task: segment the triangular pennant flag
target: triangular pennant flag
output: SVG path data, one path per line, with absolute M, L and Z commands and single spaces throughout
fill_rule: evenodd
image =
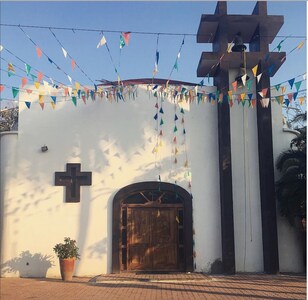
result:
M 25 104 L 26 105 L 28 109 L 30 109 L 31 103 L 31 102 L 26 101 Z
M 242 82 L 245 87 L 246 83 L 247 74 L 244 74 L 241 78 Z
M 50 102 L 53 109 L 55 109 L 55 105 L 56 106 L 54 102 Z
M 289 102 L 292 103 L 293 97 L 293 93 L 289 93 L 287 94 Z
M 246 94 L 247 93 L 241 93 L 240 96 L 243 103 L 246 95 Z
M 270 99 L 268 98 L 264 98 L 261 100 L 263 104 L 263 107 L 268 107 L 269 105 Z
M 71 61 L 72 70 L 74 70 L 76 65 L 76 63 L 73 58 Z
M 231 50 L 233 43 L 228 43 L 227 52 L 230 53 L 231 51 Z
M 280 87 L 281 84 L 276 84 L 275 87 L 276 90 L 279 91 Z
M 68 78 L 71 84 L 72 84 L 72 79 L 68 74 L 67 76 Z
M 32 92 L 32 90 L 30 89 L 26 89 L 26 92 L 29 94 L 33 93 Z
M 164 123 L 163 118 L 162 120 L 161 118 L 160 125 L 163 125 Z
M 253 95 L 254 94 L 251 93 L 247 94 L 247 95 L 249 99 L 250 102 L 251 100 Z
M 130 32 L 122 32 L 122 35 L 124 39 L 126 45 L 130 44 L 129 43 L 130 36 Z
M 154 117 L 155 120 L 157 120 L 158 116 L 157 112 Z
M 287 107 L 288 107 L 290 103 L 289 99 L 285 99 L 285 103 Z
M 296 100 L 298 93 L 299 92 L 294 92 L 293 95 L 293 99 Z
M 44 95 L 40 94 L 39 97 L 39 103 L 43 103 L 44 101 Z
M 288 80 L 289 85 L 290 83 L 290 88 L 292 89 L 295 79 L 295 78 Z
M 264 96 L 262 91 L 258 92 L 259 95 L 263 98 Z
M 4 48 L 1 44 L 0 47 L 0 53 Z
M 181 108 L 180 113 L 184 114 L 184 110 L 185 109 Z
M 67 57 L 67 52 L 62 46 L 62 51 L 65 58 Z
M 69 91 L 67 87 L 64 88 L 64 93 L 65 97 L 69 95 L 68 94 Z
M 72 99 L 72 101 L 76 107 L 77 105 L 77 98 L 73 96 Z
M 15 98 L 19 92 L 19 88 L 15 87 L 12 87 L 12 90 L 13 98 Z
M 22 89 L 27 83 L 27 79 L 28 78 L 24 77 L 22 79 L 22 85 L 21 83 Z
M 106 40 L 104 36 L 103 36 L 99 42 L 97 46 L 97 48 L 98 48 L 106 44 Z
M 50 62 L 52 65 L 53 61 L 48 57 L 49 64 Z
M 8 77 L 10 77 L 14 75 L 15 73 L 16 72 L 8 71 Z
M 40 58 L 42 55 L 42 51 L 37 45 L 36 48 L 37 56 Z
M 252 99 L 251 104 L 251 105 L 253 109 L 256 105 L 256 99 Z
M 119 46 L 121 50 L 125 45 L 125 42 L 123 37 L 124 36 L 120 35 L 120 39 Z
M 232 86 L 235 93 L 237 89 L 237 81 L 233 81 L 235 82 L 232 82 Z
M 86 103 L 86 98 L 84 93 L 81 97 L 84 103 L 85 105 Z
M 39 90 L 40 84 L 40 82 L 34 82 L 34 84 L 37 90 L 38 88 Z
M 177 164 L 177 158 L 175 158 L 174 161 L 175 164 Z
M 262 88 L 263 97 L 266 97 L 268 89 L 269 88 L 264 88 L 263 90 Z
M 176 145 L 177 142 L 176 135 L 173 140 L 173 144 L 174 142 Z
M 286 90 L 286 86 L 282 86 L 281 88 L 282 94 L 284 94 Z
M 188 161 L 186 160 L 184 164 L 184 168 L 185 166 L 187 169 L 188 165 Z
M 175 126 L 173 132 L 177 132 L 178 128 L 177 130 L 177 126 Z
M 30 74 L 32 79 L 32 81 L 33 81 L 37 80 L 37 76 L 32 74 Z
M 183 133 L 185 136 L 186 132 L 185 127 L 183 130 Z
M 38 76 L 37 77 L 39 82 L 42 80 L 43 76 L 42 72 L 38 72 Z
M 157 102 L 155 105 L 155 109 L 156 107 L 158 110 L 159 107 Z
M 50 96 L 54 104 L 56 104 L 56 96 Z
M 30 74 L 31 66 L 27 64 L 25 64 L 25 69 L 28 76 Z
M 177 70 L 178 72 L 178 65 L 177 60 L 176 60 L 173 68 Z
M 39 103 L 41 107 L 42 111 L 44 108 L 44 103 L 42 102 L 43 103 Z
M 15 73 L 14 67 L 12 63 L 8 63 L 8 71 L 12 71 L 10 72 Z
M 162 106 L 159 111 L 162 115 L 164 112 Z
M 232 97 L 232 90 L 229 90 L 228 93 L 229 99 L 233 98 Z
M 262 74 L 261 72 L 258 76 L 257 74 L 257 81 L 259 84 L 259 82 L 261 78 Z
M 300 105 L 303 105 L 304 99 L 304 97 L 300 97 L 299 100 Z
M 0 84 L 0 92 L 3 92 L 5 87 L 3 87 L 5 86 Z
M 256 66 L 252 68 L 252 71 L 255 78 L 257 75 L 256 76 L 258 68 L 258 63 Z
M 296 88 L 297 93 L 298 92 L 300 88 L 302 81 L 297 81 L 299 82 L 295 82 L 294 84 Z
M 159 135 L 162 136 L 163 136 L 163 131 L 161 129 Z
M 300 42 L 300 43 L 297 47 L 297 49 L 303 48 L 301 47 L 304 45 L 304 41 Z
M 78 91 L 80 88 L 80 84 L 77 82 L 75 82 L 75 86 Z
M 177 115 L 175 113 L 174 121 L 177 121 L 178 119 Z

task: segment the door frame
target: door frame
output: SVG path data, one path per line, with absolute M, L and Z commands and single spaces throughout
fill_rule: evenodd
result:
M 184 272 L 193 272 L 193 239 L 192 216 L 192 196 L 184 189 L 178 185 L 164 182 L 154 181 L 149 181 L 147 182 L 140 182 L 129 185 L 119 190 L 114 197 L 113 201 L 112 224 L 112 273 L 121 273 L 121 258 L 122 252 L 121 248 L 122 244 L 121 219 L 121 207 L 126 198 L 142 192 L 156 191 L 173 193 L 180 198 L 183 204 L 184 216 L 184 258 Z

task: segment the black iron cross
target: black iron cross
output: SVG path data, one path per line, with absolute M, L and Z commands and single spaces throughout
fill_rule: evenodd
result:
M 66 202 L 80 202 L 80 186 L 84 185 L 88 186 L 92 184 L 92 172 L 80 172 L 81 164 L 77 163 L 67 163 L 66 168 L 66 172 L 55 172 L 55 186 L 66 186 Z

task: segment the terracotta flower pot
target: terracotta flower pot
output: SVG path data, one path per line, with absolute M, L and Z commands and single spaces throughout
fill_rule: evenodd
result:
M 67 281 L 71 281 L 73 276 L 75 261 L 77 259 L 73 258 L 69 258 L 67 259 L 59 259 L 60 265 L 60 269 L 62 280 Z

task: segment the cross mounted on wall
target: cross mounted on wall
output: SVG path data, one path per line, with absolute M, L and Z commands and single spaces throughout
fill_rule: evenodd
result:
M 90 186 L 92 183 L 92 172 L 80 172 L 81 167 L 81 163 L 66 163 L 66 172 L 55 172 L 55 186 L 66 186 L 66 195 L 65 202 L 80 202 L 80 186 Z

